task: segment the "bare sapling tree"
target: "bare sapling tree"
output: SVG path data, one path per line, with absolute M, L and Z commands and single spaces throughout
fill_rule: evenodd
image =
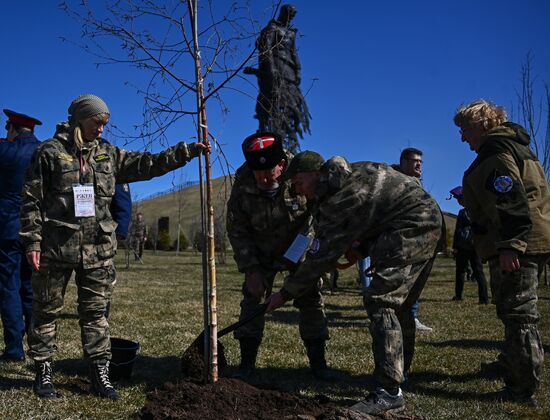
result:
M 521 69 L 521 89 L 517 91 L 518 105 L 517 105 L 520 122 L 527 130 L 532 140 L 531 148 L 538 158 L 542 165 L 546 175 L 547 179 L 550 179 L 550 90 L 548 84 L 544 83 L 544 94 L 537 96 L 535 92 L 537 91 L 536 86 L 537 78 L 532 74 L 533 60 L 531 53 L 528 53 Z M 544 136 L 540 136 L 541 126 L 546 122 L 546 127 L 544 131 Z
M 162 1 L 142 0 L 106 0 L 100 3 L 82 0 L 62 3 L 60 7 L 82 25 L 82 42 L 76 43 L 99 60 L 98 64 L 124 64 L 147 74 L 145 82 L 133 84 L 143 99 L 143 122 L 135 126 L 136 134 L 128 134 L 118 127 L 112 128 L 112 133 L 126 139 L 126 143 L 145 138 L 145 148 L 151 148 L 154 144 L 167 145 L 168 129 L 185 117 L 189 117 L 195 124 L 198 142 L 207 143 L 214 139 L 206 117 L 206 105 L 213 98 L 223 112 L 227 110 L 220 94 L 223 88 L 230 88 L 232 83 L 240 78 L 239 74 L 256 53 L 253 43 L 259 30 L 257 23 L 253 20 L 250 4 L 245 1 L 226 2 L 219 0 L 204 0 L 199 4 L 197 0 Z M 215 220 L 212 202 L 212 183 L 210 154 L 202 154 L 199 160 L 202 230 L 204 238 L 203 263 L 205 345 L 205 360 L 210 369 L 208 380 L 217 381 L 217 313 L 215 257 Z M 278 5 L 272 4 L 272 15 Z

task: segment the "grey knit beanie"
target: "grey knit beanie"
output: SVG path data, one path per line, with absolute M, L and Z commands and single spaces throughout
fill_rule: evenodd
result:
M 79 95 L 76 99 L 74 99 L 68 109 L 69 117 L 69 123 L 73 125 L 84 119 L 100 114 L 105 113 L 110 115 L 109 110 L 105 102 L 100 97 L 90 94 Z

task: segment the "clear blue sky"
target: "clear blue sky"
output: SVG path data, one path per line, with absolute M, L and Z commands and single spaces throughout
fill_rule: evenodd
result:
M 408 0 L 386 1 L 358 0 L 337 2 L 300 0 L 292 2 L 299 8 L 294 23 L 300 34 L 297 43 L 302 63 L 303 90 L 307 90 L 313 78 L 318 79 L 306 98 L 312 115 L 312 134 L 304 139 L 301 148 L 316 150 L 324 156 L 343 155 L 351 161 L 366 160 L 395 163 L 402 148 L 412 146 L 424 150 L 424 184 L 446 211 L 456 212 L 459 206 L 453 201 L 445 201 L 449 190 L 460 183 L 463 171 L 475 157 L 461 141 L 452 118 L 457 107 L 478 98 L 486 98 L 509 108 L 517 102 L 516 93 L 520 86 L 520 72 L 527 53 L 531 51 L 538 95 L 543 93 L 543 81 L 550 83 L 550 1 L 546 0 Z M 140 77 L 123 65 L 96 68 L 95 59 L 72 44 L 60 42 L 60 37 L 79 40 L 80 27 L 57 8 L 57 1 L 31 0 L 2 2 L 2 23 L 0 33 L 3 44 L 3 60 L 0 69 L 1 93 L 0 108 L 9 108 L 35 116 L 45 123 L 36 130 L 40 139 L 50 138 L 57 122 L 65 120 L 70 101 L 81 93 L 94 93 L 104 98 L 111 110 L 111 122 L 128 131 L 141 121 L 142 100 L 125 82 L 139 83 Z M 257 121 L 253 119 L 255 100 L 233 93 L 227 93 L 226 100 L 231 112 L 223 118 L 213 109 L 209 110 L 209 127 L 223 144 L 225 153 L 235 169 L 242 163 L 240 148 L 241 140 L 256 129 Z M 192 163 L 175 174 L 155 180 L 133 184 L 133 196 L 142 197 L 169 188 L 182 179 L 198 180 L 198 166 Z M 196 135 L 192 122 L 183 120 L 172 130 L 170 144 Z M 253 0 L 257 12 L 272 3 L 268 0 Z M 127 148 L 143 150 L 143 143 L 135 142 Z M 218 177 L 222 172 L 215 166 L 214 173 Z M 226 6 L 226 0 L 216 0 Z

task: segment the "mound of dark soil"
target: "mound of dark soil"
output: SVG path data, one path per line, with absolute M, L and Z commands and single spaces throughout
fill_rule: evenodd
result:
M 150 420 L 169 419 L 242 419 L 270 420 L 274 419 L 329 420 L 351 420 L 372 419 L 372 417 L 340 408 L 329 402 L 323 403 L 315 399 L 301 397 L 278 391 L 259 389 L 236 379 L 221 378 L 217 383 L 202 385 L 186 381 L 165 384 L 163 388 L 152 392 L 148 394 L 146 404 L 138 414 L 138 418 Z M 390 416 L 384 418 L 396 418 Z

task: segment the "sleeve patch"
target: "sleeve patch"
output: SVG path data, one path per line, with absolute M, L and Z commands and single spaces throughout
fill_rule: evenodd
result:
M 496 192 L 501 193 L 507 193 L 511 191 L 513 187 L 514 184 L 512 179 L 510 176 L 502 175 L 504 176 L 500 176 L 496 177 L 493 183 L 493 186 Z

